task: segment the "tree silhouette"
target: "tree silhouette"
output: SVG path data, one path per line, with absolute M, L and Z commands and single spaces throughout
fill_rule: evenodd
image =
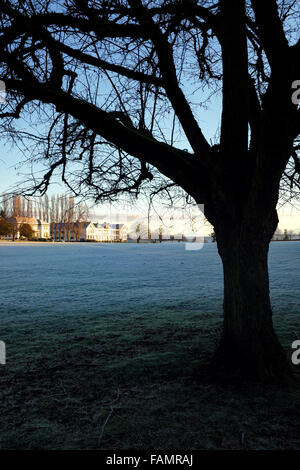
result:
M 34 238 L 33 237 L 34 233 L 32 228 L 31 225 L 27 224 L 28 223 L 24 223 L 20 225 L 19 230 L 20 237 L 24 237 L 28 239 Z
M 216 372 L 227 375 L 238 374 L 260 380 L 280 380 L 287 376 L 289 369 L 285 355 L 273 329 L 267 263 L 269 243 L 278 223 L 276 208 L 281 180 L 295 188 L 299 181 L 298 137 L 300 125 L 296 81 L 300 79 L 299 42 L 296 24 L 296 1 L 254 0 L 221 0 L 215 3 L 209 0 L 167 1 L 126 0 L 98 1 L 68 0 L 63 2 L 13 1 L 0 0 L 2 29 L 1 36 L 1 75 L 7 87 L 7 104 L 2 113 L 4 133 L 34 146 L 34 159 L 41 158 L 48 168 L 44 176 L 35 180 L 33 191 L 45 193 L 54 174 L 61 170 L 62 179 L 75 195 L 87 194 L 96 200 L 117 198 L 121 194 L 137 194 L 148 182 L 158 181 L 162 189 L 174 184 L 180 187 L 198 203 L 204 203 L 206 217 L 213 226 L 224 271 L 224 328 L 215 359 Z M 201 114 L 192 97 L 200 104 L 222 87 L 222 109 L 220 137 L 213 146 L 209 143 L 199 125 Z M 30 117 L 30 130 L 13 127 L 14 119 Z M 184 143 L 179 141 L 179 135 L 184 135 Z
M 0 237 L 3 236 L 7 236 L 12 234 L 13 232 L 13 228 L 11 224 L 5 220 L 4 215 L 2 216 L 1 214 L 0 219 Z

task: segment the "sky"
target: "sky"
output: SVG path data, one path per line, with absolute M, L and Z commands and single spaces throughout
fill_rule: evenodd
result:
M 21 182 L 24 181 L 24 173 L 30 173 L 30 169 L 26 165 L 20 166 L 19 163 L 24 161 L 24 157 L 20 151 L 9 143 L 1 142 L 2 146 L 2 150 L 0 156 L 0 195 L 4 192 L 10 192 L 12 188 L 21 187 Z M 212 98 L 208 105 L 207 109 L 201 109 L 199 120 L 199 124 L 205 136 L 209 141 L 213 140 L 217 129 L 220 124 L 221 109 L 220 100 L 217 96 Z M 278 205 L 279 227 L 282 231 L 286 229 L 296 233 L 300 233 L 300 204 L 286 204 L 282 207 Z M 96 220 L 105 218 L 104 214 L 111 218 L 119 218 L 121 223 L 122 213 L 124 216 L 124 204 L 120 203 L 112 207 L 108 205 L 103 205 L 95 206 L 92 200 L 88 202 L 91 207 L 91 217 Z M 64 192 L 69 192 L 67 188 L 57 180 L 50 188 L 48 195 L 54 194 L 60 194 Z M 138 201 L 137 208 L 131 207 L 130 213 L 137 213 L 143 211 Z M 206 235 L 212 230 L 210 226 L 205 228 Z

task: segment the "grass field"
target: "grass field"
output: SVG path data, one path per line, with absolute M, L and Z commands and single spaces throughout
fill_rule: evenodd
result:
M 300 449 L 300 366 L 295 366 L 296 381 L 293 387 L 278 389 L 268 386 L 244 385 L 237 388 L 213 384 L 209 378 L 208 364 L 220 330 L 221 320 L 214 315 L 186 314 L 163 312 L 155 315 L 73 316 L 50 315 L 24 321 L 9 321 L 2 330 L 2 338 L 7 344 L 7 364 L 0 369 L 1 385 L 1 414 L 0 449 L 142 449 L 169 450 L 188 449 Z M 296 315 L 276 315 L 274 319 L 277 330 L 289 356 L 292 352 L 290 345 L 299 332 Z

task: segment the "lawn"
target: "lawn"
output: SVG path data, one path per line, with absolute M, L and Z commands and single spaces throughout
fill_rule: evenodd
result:
M 280 389 L 270 386 L 244 384 L 238 387 L 216 385 L 210 379 L 208 365 L 220 331 L 221 319 L 213 314 L 179 313 L 166 311 L 157 314 L 87 315 L 51 315 L 7 322 L 1 331 L 1 337 L 7 344 L 7 364 L 0 366 L 1 392 L 1 416 L 0 449 L 107 449 L 111 450 L 130 449 L 164 450 L 231 449 L 300 449 L 300 366 L 294 366 L 296 379 L 294 385 Z M 274 316 L 276 329 L 289 355 L 293 352 L 290 346 L 299 333 L 298 316 L 285 314 Z

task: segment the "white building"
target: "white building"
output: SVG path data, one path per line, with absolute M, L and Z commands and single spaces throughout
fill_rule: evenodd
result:
M 124 224 L 110 224 L 112 235 L 114 241 L 126 241 L 128 238 L 128 229 L 126 225 Z
M 11 217 L 6 220 L 14 226 L 14 235 L 10 235 L 10 236 L 6 238 L 11 238 L 20 239 L 20 229 L 21 225 L 25 224 L 30 225 L 33 231 L 33 238 L 37 239 L 41 238 L 42 239 L 46 239 L 50 238 L 50 224 L 47 222 L 37 218 L 16 216 L 17 217 Z
M 53 240 L 74 241 L 93 241 L 102 242 L 123 241 L 127 240 L 128 231 L 127 227 L 123 224 L 96 223 L 87 221 L 88 222 L 62 223 L 54 223 L 51 229 L 51 233 Z

